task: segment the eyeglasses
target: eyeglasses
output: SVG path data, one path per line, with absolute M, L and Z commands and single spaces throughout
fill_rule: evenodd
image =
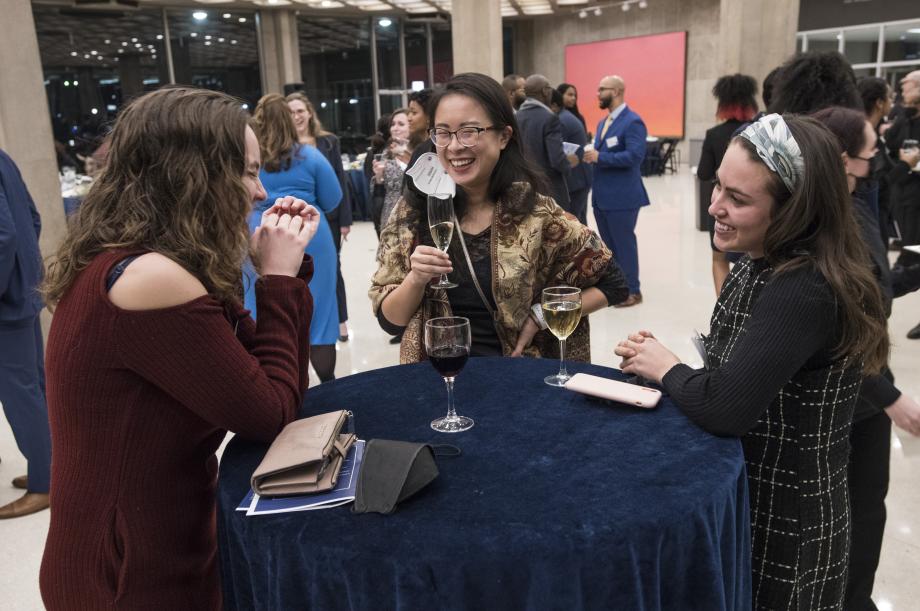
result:
M 618 89 L 614 87 L 598 87 L 597 91 L 600 93 L 606 90 L 616 91 Z
M 444 148 L 450 145 L 451 139 L 455 135 L 459 144 L 464 147 L 469 148 L 476 146 L 482 132 L 493 130 L 499 131 L 504 129 L 496 126 L 482 127 L 468 126 L 452 131 L 442 128 L 436 128 L 429 130 L 430 139 L 437 148 Z

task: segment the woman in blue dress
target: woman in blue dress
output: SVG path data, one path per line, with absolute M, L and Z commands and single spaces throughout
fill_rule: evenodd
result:
M 250 231 L 254 231 L 260 222 L 263 211 L 272 205 L 277 198 L 289 195 L 305 200 L 324 213 L 334 210 L 342 199 L 342 190 L 335 172 L 324 156 L 315 147 L 299 144 L 289 107 L 284 97 L 278 94 L 268 94 L 260 100 L 254 112 L 253 127 L 258 137 L 262 156 L 262 166 L 259 177 L 268 195 L 266 200 L 256 203 L 249 219 Z M 335 345 L 339 334 L 339 322 L 336 289 L 337 253 L 327 218 L 322 213 L 320 227 L 305 251 L 313 257 L 314 273 L 309 285 L 314 302 L 313 318 L 310 327 L 310 360 L 321 382 L 333 379 L 336 359 Z M 246 270 L 245 303 L 255 319 L 257 314 L 255 300 L 255 273 L 251 268 Z

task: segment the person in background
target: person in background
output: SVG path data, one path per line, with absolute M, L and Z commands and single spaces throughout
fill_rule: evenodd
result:
M 871 598 L 876 570 L 878 566 L 886 518 L 885 499 L 888 489 L 892 421 L 914 435 L 920 435 L 920 405 L 895 387 L 893 376 L 886 363 L 879 374 L 866 377 L 861 385 L 853 417 L 850 439 L 851 449 L 847 474 L 851 512 L 850 563 L 848 572 L 845 610 L 878 610 Z M 877 139 L 874 127 L 862 112 L 839 107 L 828 107 L 811 116 L 832 131 L 838 142 L 857 223 L 864 243 L 870 254 L 873 271 L 881 292 L 886 314 L 890 315 L 892 298 L 898 296 L 888 261 L 887 246 L 882 240 L 877 212 L 859 191 L 860 183 L 869 177 L 873 160 L 877 151 Z
M 715 244 L 721 250 L 747 253 L 727 277 L 711 318 L 709 337 L 704 338 L 705 368 L 692 370 L 646 331 L 635 332 L 615 347 L 623 371 L 662 384 L 679 408 L 693 421 L 712 434 L 741 437 L 750 491 L 754 609 L 843 610 L 849 549 L 850 518 L 847 485 L 850 425 L 863 376 L 878 374 L 886 363 L 889 345 L 882 298 L 848 200 L 847 182 L 836 138 L 813 118 L 770 114 L 753 123 L 731 142 L 722 161 L 709 213 L 716 218 Z
M 0 519 L 14 518 L 34 513 L 49 507 L 51 446 L 45 388 L 44 351 L 40 315 L 44 305 L 38 290 L 43 274 L 42 256 L 38 247 L 42 221 L 17 166 L 5 152 L 0 149 L 0 402 L 18 448 L 27 461 L 27 475 L 14 477 L 12 486 L 24 491 L 24 495 L 0 508 Z
M 920 141 L 920 69 L 907 74 L 900 82 L 902 102 L 902 110 L 886 133 L 886 141 L 889 153 L 895 161 L 891 171 L 888 175 L 893 212 L 900 228 L 902 245 L 920 245 L 920 170 L 920 148 L 901 148 L 905 140 Z M 896 264 L 905 268 L 920 263 L 920 255 L 902 248 Z M 908 339 L 920 339 L 920 322 L 907 333 Z
M 431 97 L 433 92 L 429 87 L 418 91 L 411 91 L 408 96 L 407 117 L 410 135 L 409 140 L 410 149 L 414 150 L 419 146 L 428 140 L 429 120 L 427 112 L 427 104 Z
M 373 162 L 374 180 L 374 193 L 382 191 L 384 198 L 384 202 L 381 214 L 381 228 L 386 225 L 394 208 L 402 193 L 403 177 L 412 153 L 410 146 L 410 133 L 407 113 L 407 109 L 397 109 L 391 114 L 390 131 L 390 137 L 383 160 Z
M 527 97 L 516 112 L 515 117 L 520 129 L 520 136 L 529 160 L 541 169 L 549 181 L 549 190 L 544 194 L 551 196 L 563 209 L 570 211 L 567 178 L 573 165 L 571 159 L 577 163 L 578 159 L 574 155 L 570 157 L 565 154 L 563 145 L 562 128 L 559 118 L 549 107 L 553 89 L 546 77 L 537 74 L 527 77 L 525 84 L 525 92 Z
M 524 89 L 525 85 L 525 81 L 524 77 L 517 74 L 510 74 L 505 76 L 502 82 L 502 86 L 506 94 L 513 109 L 517 111 L 526 98 Z
M 594 213 L 602 239 L 613 251 L 616 259 L 623 269 L 629 285 L 629 297 L 615 307 L 630 307 L 641 303 L 643 298 L 640 288 L 638 251 L 635 230 L 640 208 L 650 204 L 641 176 L 641 166 L 646 150 L 647 129 L 640 116 L 628 108 L 625 102 L 625 84 L 622 78 L 608 75 L 601 80 L 598 89 L 599 107 L 610 114 L 598 124 L 593 150 L 583 153 L 582 161 L 595 165 L 593 172 L 593 201 Z
M 336 266 L 336 292 L 339 322 L 339 341 L 348 341 L 348 319 L 346 293 L 341 268 L 340 254 L 343 241 L 347 241 L 353 222 L 353 211 L 349 187 L 342 162 L 342 155 L 338 138 L 324 129 L 309 98 L 302 92 L 295 92 L 286 96 L 297 134 L 297 141 L 301 144 L 315 147 L 327 160 L 334 170 L 338 178 L 343 195 L 339 205 L 326 215 L 335 245 L 337 257 Z
M 339 334 L 339 323 L 336 290 L 337 255 L 331 231 L 326 217 L 342 200 L 343 195 L 338 176 L 323 154 L 314 147 L 299 143 L 288 103 L 281 94 L 269 94 L 260 98 L 253 115 L 252 126 L 258 138 L 262 159 L 260 179 L 268 195 L 254 206 L 249 218 L 250 231 L 255 232 L 265 211 L 271 209 L 276 199 L 291 196 L 309 202 L 323 213 L 319 227 L 305 252 L 313 259 L 313 276 L 309 284 L 314 304 L 313 314 L 309 329 L 310 361 L 320 381 L 325 382 L 335 378 L 336 344 Z M 247 268 L 245 303 L 254 318 L 258 317 L 255 283 L 251 271 Z
M 762 82 L 761 91 L 761 96 L 764 104 L 764 108 L 768 108 L 772 102 L 774 89 L 782 69 L 782 67 L 778 66 L 771 70 L 767 75 Z M 754 120 L 759 120 L 764 113 L 763 110 L 754 116 Z
M 584 153 L 584 146 L 587 142 L 587 135 L 582 122 L 571 112 L 565 106 L 564 96 L 557 90 L 552 91 L 552 101 L 550 106 L 557 115 L 561 125 L 563 142 L 575 144 L 579 147 L 575 155 L 578 162 L 571 170 L 566 182 L 569 196 L 569 205 L 562 207 L 575 216 L 582 224 L 587 225 L 587 201 L 591 185 L 592 176 L 590 164 L 581 162 L 581 157 Z
M 705 202 L 708 207 L 713 191 L 713 182 L 716 177 L 716 172 L 731 140 L 737 130 L 746 123 L 750 122 L 757 112 L 757 105 L 755 97 L 757 93 L 757 85 L 753 77 L 741 74 L 721 76 L 711 91 L 717 102 L 716 117 L 721 123 L 706 131 L 697 172 L 699 183 L 699 196 L 701 205 Z M 717 249 L 714 243 L 714 219 L 710 217 L 709 230 L 712 253 L 712 273 L 715 292 L 718 297 L 722 285 L 729 272 L 729 255 Z
M 879 144 L 872 165 L 872 172 L 868 180 L 878 185 L 878 222 L 883 243 L 887 246 L 892 235 L 893 221 L 891 210 L 889 176 L 894 164 L 888 154 L 884 132 L 890 126 L 884 123 L 892 109 L 895 94 L 885 79 L 877 77 L 863 77 L 857 80 L 857 87 L 863 102 L 863 109 L 876 134 Z
M 434 247 L 427 221 L 427 197 L 413 187 L 408 188 L 382 233 L 376 272 L 369 293 L 375 315 L 385 331 L 396 333 L 404 330 L 400 362 L 415 362 L 425 358 L 422 331 L 426 318 L 455 314 L 470 319 L 472 356 L 558 356 L 558 341 L 540 327 L 534 305 L 540 304 L 542 288 L 563 284 L 582 288 L 582 321 L 567 341 L 571 360 L 590 360 L 589 331 L 585 323 L 588 314 L 625 298 L 627 291 L 622 274 L 598 236 L 562 210 L 552 199 L 541 194 L 542 175 L 525 158 L 514 113 L 502 88 L 490 76 L 474 73 L 454 75 L 432 98 L 430 105 L 434 126 L 430 133 L 440 161 L 456 184 L 455 211 L 459 222 L 447 254 Z M 431 289 L 429 283 L 443 272 L 459 285 L 448 291 Z M 467 246 L 470 265 L 465 255 L 460 240 Z
M 46 609 L 221 609 L 216 520 L 217 452 L 228 431 L 266 445 L 296 416 L 308 384 L 309 332 L 312 304 L 308 285 L 312 262 L 303 252 L 318 228 L 322 215 L 304 202 L 290 198 L 268 207 L 252 240 L 246 222 L 252 206 L 267 195 L 259 181 L 260 148 L 239 100 L 219 92 L 171 85 L 134 99 L 116 118 L 107 162 L 48 268 L 44 289 L 48 305 L 55 308 L 47 346 L 47 387 L 53 451 L 50 524 L 38 581 Z M 242 290 L 241 266 L 251 248 L 262 274 L 255 287 L 260 310 L 257 326 L 239 301 Z
M 769 113 L 787 113 L 808 114 L 829 106 L 840 106 L 862 111 L 862 101 L 857 88 L 855 75 L 849 63 L 844 56 L 835 51 L 809 51 L 794 56 L 783 64 L 773 86 L 771 102 L 768 107 Z
M 384 191 L 382 187 L 378 190 L 374 181 L 374 160 L 377 155 L 384 155 L 390 138 L 390 132 L 391 114 L 384 114 L 378 119 L 375 132 L 370 139 L 370 146 L 366 153 L 364 164 L 364 173 L 370 187 L 369 191 L 371 199 L 371 217 L 376 233 L 379 237 L 381 226 L 381 217 L 384 201 Z
M 562 95 L 563 103 L 563 107 L 576 118 L 582 125 L 582 129 L 586 132 L 586 123 L 578 108 L 577 103 L 578 94 L 575 86 L 568 83 L 562 83 L 555 89 Z

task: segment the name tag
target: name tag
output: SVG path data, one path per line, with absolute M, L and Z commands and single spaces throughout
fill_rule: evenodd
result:
M 617 136 L 613 136 L 606 139 L 606 144 L 607 148 L 612 148 L 617 146 L 618 144 L 618 140 Z

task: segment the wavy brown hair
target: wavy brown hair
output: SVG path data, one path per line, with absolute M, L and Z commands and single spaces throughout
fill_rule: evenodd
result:
M 309 136 L 316 137 L 330 135 L 331 132 L 326 131 L 318 117 L 314 106 L 308 97 L 301 91 L 297 91 L 290 94 L 285 97 L 286 102 L 299 101 L 304 104 L 310 116 L 308 123 Z
M 878 373 L 887 362 L 889 347 L 886 317 L 880 290 L 871 270 L 869 255 L 862 239 L 854 216 L 837 138 L 816 119 L 792 115 L 783 116 L 803 155 L 805 171 L 791 194 L 776 173 L 769 172 L 768 190 L 775 202 L 764 241 L 764 256 L 778 274 L 809 264 L 813 264 L 829 284 L 836 299 L 840 332 L 839 343 L 834 350 L 836 358 L 848 356 L 861 360 L 866 373 Z M 755 163 L 762 163 L 753 145 L 747 140 L 739 136 L 733 140 L 744 148 Z
M 291 166 L 295 149 L 298 145 L 298 138 L 289 107 L 285 98 L 280 94 L 273 93 L 263 96 L 259 101 L 253 115 L 252 124 L 259 141 L 262 165 L 267 172 L 278 172 L 288 170 Z
M 127 248 L 161 253 L 195 275 L 215 298 L 229 304 L 241 294 L 241 266 L 248 252 L 249 238 L 247 219 L 252 204 L 243 181 L 246 163 L 245 134 L 248 117 L 239 100 L 219 92 L 185 87 L 166 87 L 133 100 L 120 114 L 111 133 L 107 163 L 82 204 L 56 254 L 50 258 L 43 290 L 47 303 L 53 307 L 63 297 L 81 270 L 85 269 L 97 254 L 107 249 Z

